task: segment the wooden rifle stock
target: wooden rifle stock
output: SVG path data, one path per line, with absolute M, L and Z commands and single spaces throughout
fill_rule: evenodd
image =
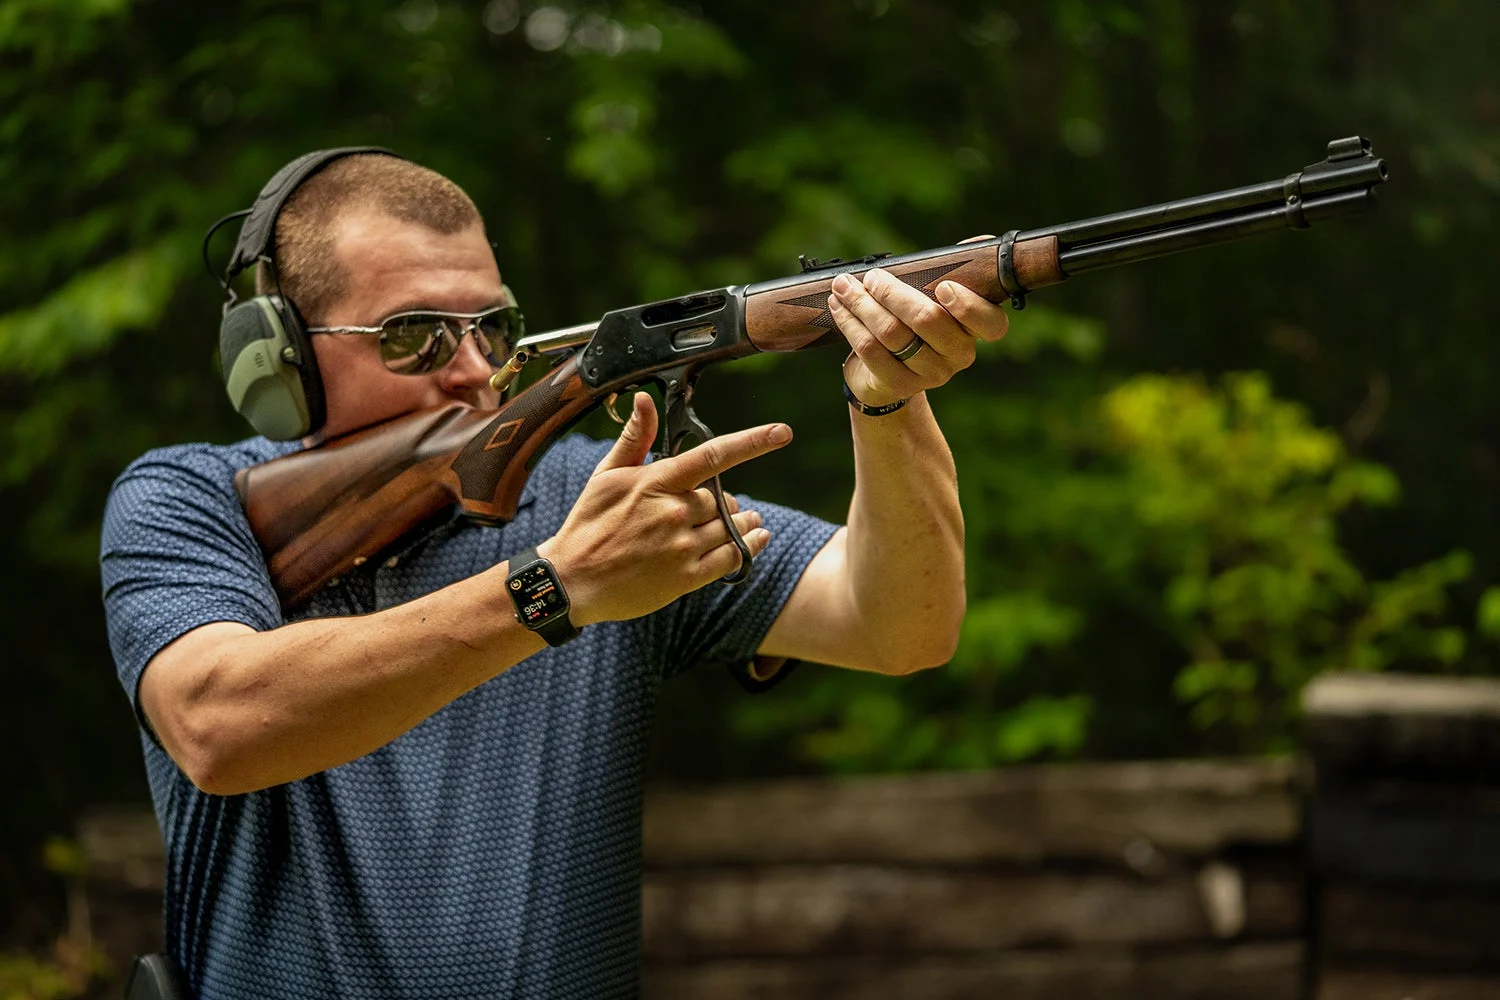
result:
M 495 411 L 479 409 L 456 402 L 414 413 L 239 472 L 234 483 L 252 529 L 265 555 L 272 580 L 285 609 L 298 607 L 324 585 L 360 565 L 457 502 L 468 516 L 492 524 L 512 519 L 531 464 L 550 441 L 599 402 L 578 379 L 574 357 Z
M 1326 160 L 1274 181 L 1056 226 L 900 256 L 878 255 L 853 261 L 803 261 L 803 274 L 744 286 L 734 286 L 611 312 L 586 332 L 588 344 L 566 356 L 548 375 L 493 411 L 455 403 L 409 415 L 237 473 L 234 482 L 284 608 L 297 608 L 320 589 L 458 503 L 467 516 L 492 524 L 512 519 L 530 468 L 552 440 L 611 395 L 654 381 L 663 388 L 667 452 L 707 432 L 691 409 L 692 388 L 703 367 L 764 351 L 789 351 L 841 341 L 826 303 L 835 277 L 879 267 L 930 296 L 942 280 L 962 284 L 988 299 L 1023 308 L 1026 293 L 1084 272 L 1287 228 L 1297 229 L 1374 206 L 1374 188 L 1386 180 L 1384 162 L 1372 154 L 1369 141 L 1357 136 L 1331 142 Z M 548 352 L 551 333 L 523 339 Z

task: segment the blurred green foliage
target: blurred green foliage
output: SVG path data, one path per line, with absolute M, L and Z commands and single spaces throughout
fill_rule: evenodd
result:
M 61 967 L 54 963 L 38 959 L 23 953 L 0 953 L 0 1000 L 62 1000 L 80 995 L 78 987 Z
M 1337 435 L 1312 426 L 1303 407 L 1275 398 L 1261 373 L 1230 373 L 1215 387 L 1196 376 L 1135 375 L 1063 414 L 1032 405 L 1015 412 L 974 405 L 948 427 L 955 441 L 987 439 L 1007 459 L 965 475 L 972 595 L 959 652 L 944 672 L 901 684 L 842 671 L 821 671 L 807 696 L 748 700 L 735 711 L 744 735 L 791 737 L 803 755 L 830 767 L 853 771 L 992 766 L 1045 754 L 1070 755 L 1083 748 L 1096 701 L 1083 693 L 1025 696 L 1006 682 L 1023 666 L 1070 652 L 1119 605 L 1159 635 L 1181 665 L 1171 686 L 1200 729 L 1217 733 L 1216 746 L 1244 753 L 1293 748 L 1297 697 L 1306 680 L 1324 670 L 1456 663 L 1466 651 L 1466 633 L 1447 617 L 1449 586 L 1468 578 L 1473 560 L 1461 550 L 1383 581 L 1366 580 L 1337 539 L 1336 516 L 1352 504 L 1390 505 L 1398 487 L 1388 468 L 1351 459 Z
M 1398 486 L 1386 467 L 1350 460 L 1338 435 L 1310 426 L 1302 407 L 1273 398 L 1266 379 L 1258 374 L 1231 374 L 1217 391 L 1194 379 L 1142 375 L 1111 392 L 1103 401 L 1109 433 L 1130 461 L 1130 509 L 1120 533 L 1140 528 L 1147 561 L 1164 576 L 1162 617 L 1190 662 L 1176 677 L 1175 688 L 1203 727 L 1226 723 L 1241 731 L 1243 749 L 1291 749 L 1296 698 L 1306 680 L 1326 669 L 1374 670 L 1394 664 L 1455 663 L 1465 650 L 1464 630 L 1438 624 L 1447 610 L 1447 587 L 1468 577 L 1472 559 L 1461 550 L 1378 583 L 1366 580 L 1337 540 L 1335 517 L 1352 503 L 1391 504 Z
M 1279 176 L 1322 157 L 1326 141 L 1358 131 L 1373 137 L 1393 175 L 1376 216 L 1086 277 L 1037 297 L 1001 345 L 933 398 L 957 458 L 968 522 L 970 616 L 953 666 L 896 681 L 807 668 L 770 698 L 738 702 L 723 687 L 665 696 L 661 745 L 681 749 L 732 715 L 746 754 L 666 753 L 657 771 L 675 777 L 813 766 L 843 769 L 980 766 L 1040 756 L 1126 756 L 1276 749 L 1292 738 L 1294 693 L 1316 671 L 1337 667 L 1494 672 L 1500 632 L 1496 340 L 1485 335 L 1500 292 L 1489 273 L 1500 188 L 1500 91 L 1492 71 L 1500 8 L 1479 2 L 1150 2 L 837 0 L 797 6 L 657 0 L 257 0 L 217 6 L 173 0 L 0 0 L 0 491 L 10 705 L 10 844 L 37 844 L 84 803 L 143 794 L 132 717 L 108 666 L 94 569 L 99 513 L 112 476 L 149 446 L 245 434 L 226 404 L 212 364 L 220 291 L 198 264 L 198 239 L 214 218 L 246 205 L 277 166 L 309 148 L 384 143 L 452 176 L 476 198 L 534 329 L 575 323 L 628 303 L 788 273 L 798 252 L 824 257 L 941 245 L 975 233 L 1039 226 Z M 735 487 L 840 519 L 852 479 L 836 355 L 813 353 L 736 365 L 704 380 L 699 407 L 715 428 L 782 418 L 799 430 L 794 448 L 736 474 Z M 17 863 L 0 872 L 0 890 L 27 883 Z

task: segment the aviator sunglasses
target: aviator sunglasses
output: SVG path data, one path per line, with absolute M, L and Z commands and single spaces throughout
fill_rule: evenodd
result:
M 425 375 L 443 369 L 456 355 L 463 337 L 471 331 L 481 352 L 493 367 L 499 367 L 505 363 L 524 334 L 524 318 L 509 289 L 504 287 L 504 304 L 476 313 L 451 313 L 428 310 L 408 311 L 389 316 L 376 326 L 309 327 L 306 333 L 353 334 L 378 334 L 381 357 L 388 370 L 401 375 Z

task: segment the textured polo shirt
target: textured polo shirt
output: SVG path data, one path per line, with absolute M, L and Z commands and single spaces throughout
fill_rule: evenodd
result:
M 398 998 L 609 997 L 634 995 L 639 976 L 640 805 L 647 738 L 661 682 L 701 662 L 747 663 L 833 526 L 793 510 L 740 498 L 763 514 L 773 539 L 745 584 L 708 586 L 638 620 L 593 625 L 566 647 L 543 650 L 461 697 L 383 748 L 307 778 L 245 795 L 215 796 L 197 790 L 143 727 L 141 737 L 149 783 L 167 849 L 166 942 L 200 1000 L 239 998 Z M 109 496 L 102 539 L 103 600 L 119 679 L 134 702 L 144 665 L 173 639 L 202 624 L 229 620 L 267 631 L 286 621 L 232 486 L 233 473 L 293 449 L 257 438 L 229 446 L 185 445 L 151 452 L 125 470 Z M 356 615 L 396 605 L 468 577 L 556 534 L 608 444 L 570 435 L 553 446 L 533 471 L 512 524 L 479 528 L 457 516 L 322 592 L 297 617 Z

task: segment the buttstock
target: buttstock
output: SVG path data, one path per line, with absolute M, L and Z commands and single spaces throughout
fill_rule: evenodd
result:
M 285 608 L 297 608 L 326 584 L 374 556 L 458 501 L 468 515 L 493 524 L 513 518 L 531 464 L 557 435 L 594 405 L 570 360 L 499 409 L 478 409 L 456 402 L 410 415 L 238 472 L 234 481 L 252 530 L 263 551 L 274 586 Z
M 453 403 L 361 431 L 239 472 L 234 480 L 251 528 L 264 553 L 272 581 L 285 608 L 298 607 L 333 578 L 343 575 L 456 501 L 454 482 L 445 472 L 453 456 L 495 413 Z

